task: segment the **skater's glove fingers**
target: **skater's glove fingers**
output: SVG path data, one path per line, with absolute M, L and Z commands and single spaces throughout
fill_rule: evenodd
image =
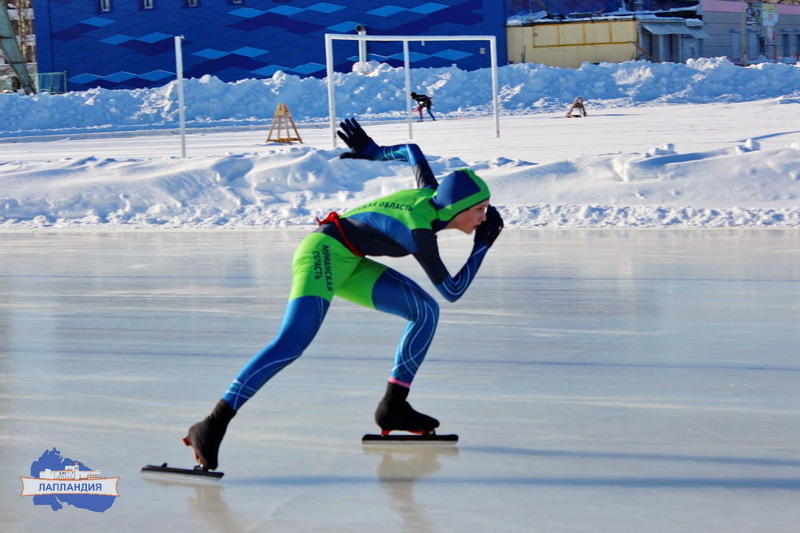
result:
M 343 140 L 348 147 L 352 148 L 352 142 L 350 137 L 345 132 L 341 131 L 337 131 L 337 135 Z
M 367 134 L 355 119 L 344 119 L 346 120 L 340 123 L 340 127 L 342 131 L 338 132 L 339 136 L 343 139 L 348 146 L 352 148 L 359 148 L 359 145 L 366 144 Z
M 344 120 L 344 123 L 349 130 L 354 131 L 360 129 L 362 129 L 360 125 L 356 119 L 354 118 L 348 118 Z
M 494 206 L 488 205 L 486 212 L 486 219 L 476 229 L 474 239 L 475 244 L 484 244 L 491 247 L 501 232 L 504 226 L 502 218 L 497 210 Z
M 343 128 L 347 133 L 351 137 L 355 137 L 359 132 L 363 130 L 355 119 L 346 119 L 342 124 Z
M 348 147 L 353 148 L 354 143 L 353 132 L 352 130 L 346 122 L 339 123 L 340 129 L 337 134 L 345 143 Z
M 493 205 L 488 205 L 486 211 L 486 219 L 484 223 L 488 222 L 491 225 L 496 228 L 498 233 L 504 228 L 504 223 L 501 216 L 498 211 Z
M 371 159 L 373 154 L 377 150 L 377 146 L 355 119 L 345 119 L 340 125 L 341 131 L 337 132 L 338 136 L 344 141 L 351 150 L 351 154 L 346 156 L 342 154 L 341 158 Z

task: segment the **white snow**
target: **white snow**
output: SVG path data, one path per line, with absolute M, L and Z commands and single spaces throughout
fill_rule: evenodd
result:
M 511 227 L 800 227 L 800 89 L 800 65 L 765 64 L 742 68 L 721 59 L 701 59 L 682 64 L 629 63 L 589 65 L 573 70 L 526 64 L 500 67 L 501 135 L 495 138 L 488 69 L 468 72 L 453 68 L 412 70 L 413 87 L 432 96 L 438 121 L 414 124 L 413 141 L 421 145 L 438 176 L 464 166 L 474 169 L 489 182 L 494 201 Z M 407 164 L 337 159 L 343 147 L 333 148 L 327 124 L 326 81 L 278 73 L 270 79 L 224 83 L 210 76 L 186 82 L 188 158 L 180 158 L 176 85 L 129 91 L 94 90 L 56 95 L 0 95 L 0 229 L 59 228 L 230 228 L 306 226 L 329 210 L 347 210 L 372 197 L 414 186 Z M 359 118 L 380 145 L 408 142 L 402 70 L 382 65 L 360 65 L 350 74 L 336 74 L 337 113 Z M 304 144 L 265 144 L 273 112 L 279 102 L 286 103 L 298 124 Z M 587 102 L 588 118 L 565 119 L 566 106 L 578 95 Z

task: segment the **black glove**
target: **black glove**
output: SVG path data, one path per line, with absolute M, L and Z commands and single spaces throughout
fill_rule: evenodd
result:
M 486 220 L 479 225 L 475 230 L 474 241 L 475 244 L 484 244 L 491 247 L 501 232 L 504 226 L 503 220 L 495 207 L 488 205 L 486 211 Z
M 351 150 L 340 155 L 340 158 L 372 159 L 378 148 L 377 144 L 369 137 L 359 123 L 354 119 L 345 119 L 345 121 L 340 123 L 340 131 L 337 131 L 338 136 L 344 141 Z

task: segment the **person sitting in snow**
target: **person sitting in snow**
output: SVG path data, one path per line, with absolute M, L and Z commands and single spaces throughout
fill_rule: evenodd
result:
M 431 109 L 432 103 L 432 99 L 424 94 L 418 94 L 415 92 L 410 92 L 411 99 L 416 101 L 418 107 L 414 110 L 419 113 L 419 122 L 423 121 L 423 116 L 422 112 L 423 108 L 426 109 L 431 118 L 435 121 L 436 120 L 432 113 Z
M 193 448 L 197 461 L 207 471 L 218 467 L 218 451 L 230 420 L 259 389 L 282 369 L 297 359 L 310 344 L 320 328 L 335 295 L 364 306 L 398 316 L 408 321 L 397 347 L 385 393 L 375 412 L 375 422 L 385 432 L 396 430 L 430 433 L 440 424 L 436 419 L 412 409 L 407 399 L 412 382 L 432 341 L 438 320 L 439 308 L 438 302 L 416 283 L 401 273 L 367 257 L 382 255 L 396 257 L 413 255 L 443 297 L 451 302 L 458 300 L 471 284 L 488 251 L 502 231 L 504 224 L 497 210 L 489 204 L 490 192 L 484 181 L 469 169 L 456 170 L 438 181 L 417 144 L 378 146 L 354 119 L 346 119 L 337 133 L 350 149 L 339 157 L 380 161 L 406 161 L 412 166 L 418 188 L 400 191 L 357 207 L 342 215 L 332 212 L 297 246 L 292 265 L 293 279 L 287 307 L 278 336 L 243 367 L 212 411 L 205 419 L 191 426 L 184 442 Z M 456 276 L 450 275 L 440 256 L 436 233 L 447 229 L 455 229 L 474 236 L 472 252 Z

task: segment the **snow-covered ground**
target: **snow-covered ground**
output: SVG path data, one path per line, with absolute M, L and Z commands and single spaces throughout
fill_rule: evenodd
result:
M 534 65 L 511 65 L 500 68 L 501 137 L 495 138 L 488 70 L 465 72 L 454 68 L 413 70 L 413 86 L 433 96 L 438 121 L 414 124 L 413 141 L 420 144 L 438 176 L 463 166 L 476 170 L 491 185 L 493 200 L 511 227 L 800 227 L 800 66 L 769 63 L 742 69 L 722 59 L 702 59 L 684 65 L 639 63 L 588 65 L 574 71 Z M 211 77 L 187 81 L 188 158 L 180 158 L 175 83 L 156 89 L 128 91 L 95 90 L 61 95 L 1 95 L 0 103 L 0 228 L 229 228 L 305 226 L 329 210 L 347 210 L 368 199 L 412 186 L 408 165 L 337 159 L 343 148 L 333 147 L 327 124 L 327 100 L 324 81 L 278 74 L 271 79 L 225 84 Z M 402 69 L 377 66 L 336 76 L 338 113 L 360 118 L 379 144 L 408 142 Z M 304 144 L 264 143 L 277 102 L 286 103 L 299 125 Z M 576 95 L 587 100 L 588 118 L 565 119 L 566 108 Z

